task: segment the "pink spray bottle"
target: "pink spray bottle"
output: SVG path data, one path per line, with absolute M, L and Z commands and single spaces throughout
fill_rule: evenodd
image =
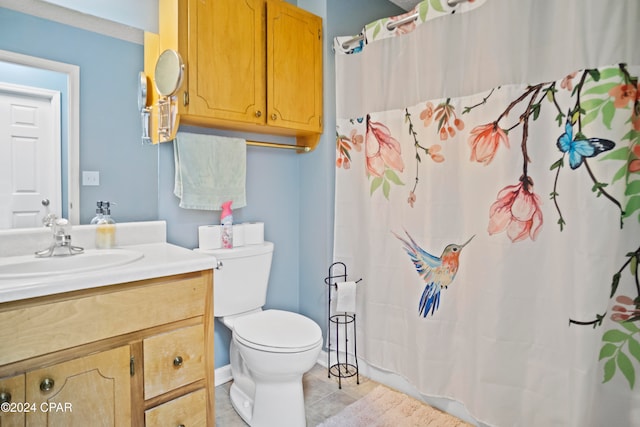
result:
M 231 207 L 232 201 L 227 201 L 222 204 L 221 222 L 222 230 L 221 232 L 222 248 L 233 248 L 233 220 L 232 211 Z

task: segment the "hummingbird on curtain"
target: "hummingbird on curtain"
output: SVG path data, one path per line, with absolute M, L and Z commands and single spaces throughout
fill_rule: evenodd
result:
M 459 257 L 462 250 L 476 235 L 472 236 L 468 241 L 461 245 L 455 244 L 450 244 L 445 247 L 440 257 L 430 254 L 419 246 L 405 229 L 408 241 L 392 231 L 393 235 L 403 242 L 403 247 L 412 261 L 420 277 L 422 278 L 426 285 L 422 294 L 418 307 L 419 314 L 426 318 L 430 310 L 432 316 L 439 307 L 440 293 L 442 288 L 446 289 L 454 279 L 457 273 L 459 265 Z

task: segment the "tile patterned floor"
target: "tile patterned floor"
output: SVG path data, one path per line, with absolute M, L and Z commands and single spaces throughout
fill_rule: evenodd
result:
M 326 368 L 317 364 L 303 378 L 303 385 L 305 397 L 305 408 L 308 427 L 314 427 L 326 419 L 339 412 L 347 406 L 364 396 L 379 384 L 361 375 L 360 376 L 360 385 L 356 384 L 356 377 L 342 379 L 342 389 L 338 389 L 338 379 L 334 377 L 328 378 Z M 215 410 L 216 420 L 216 426 L 223 427 L 247 427 L 244 422 L 232 407 L 229 396 L 230 381 L 217 387 L 215 391 L 216 406 Z

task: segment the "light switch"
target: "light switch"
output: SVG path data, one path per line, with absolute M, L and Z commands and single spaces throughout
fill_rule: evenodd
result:
M 82 174 L 82 185 L 85 186 L 99 186 L 99 171 L 83 171 Z

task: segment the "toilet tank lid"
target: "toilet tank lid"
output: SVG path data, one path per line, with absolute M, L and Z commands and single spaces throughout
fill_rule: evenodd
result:
M 304 348 L 315 344 L 322 339 L 322 332 L 317 323 L 305 316 L 293 312 L 271 309 L 244 316 L 239 316 L 234 323 L 234 333 L 244 341 L 267 347 L 286 349 L 291 348 Z
M 220 260 L 227 259 L 239 258 L 264 254 L 273 251 L 274 246 L 272 242 L 264 241 L 264 242 L 257 244 L 241 246 L 228 249 L 202 249 L 198 248 L 193 250 L 206 255 L 211 255 Z

